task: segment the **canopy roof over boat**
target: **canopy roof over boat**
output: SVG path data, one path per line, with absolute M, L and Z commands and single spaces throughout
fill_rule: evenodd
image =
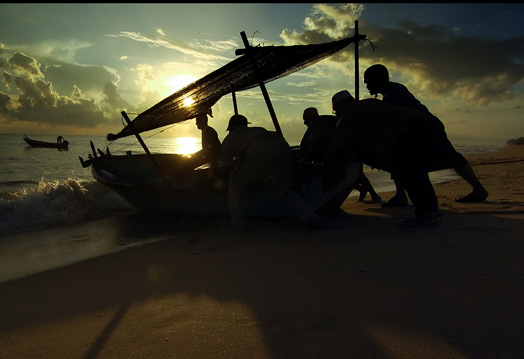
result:
M 357 43 L 367 37 L 357 33 L 355 36 L 327 43 L 306 45 L 250 47 L 237 51 L 243 55 L 211 73 L 176 92 L 137 116 L 129 125 L 125 127 L 116 135 L 108 134 L 108 139 L 115 139 L 132 135 L 194 118 L 198 113 L 205 112 L 209 109 L 222 97 L 227 94 L 249 89 L 285 76 L 305 68 L 336 53 L 351 43 Z

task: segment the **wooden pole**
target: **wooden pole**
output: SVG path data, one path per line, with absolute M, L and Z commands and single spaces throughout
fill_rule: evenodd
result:
M 128 126 L 131 126 L 132 131 L 144 150 L 156 169 L 157 169 L 159 173 L 169 187 L 171 188 L 171 184 L 160 166 L 155 160 L 145 143 L 142 139 L 140 135 L 134 128 L 129 118 L 125 112 L 126 111 L 122 111 L 121 113 L 125 120 L 128 124 Z
M 359 70 L 359 54 L 358 27 L 358 21 L 359 20 L 355 21 L 355 35 L 354 35 L 357 39 L 355 42 L 355 100 L 359 101 L 359 83 L 360 79 Z
M 282 132 L 270 99 L 265 86 L 264 82 L 260 78 L 258 73 L 258 69 L 255 62 L 253 60 L 252 64 L 254 68 L 255 73 L 258 79 L 260 87 L 271 117 L 276 130 L 283 138 Z M 252 46 L 250 46 L 244 31 L 241 31 L 241 35 L 246 51 L 246 56 L 251 56 L 249 49 Z
M 128 125 L 131 126 L 132 131 L 143 148 L 145 150 L 146 154 L 151 155 L 151 154 L 148 148 L 142 139 L 138 132 L 135 131 L 131 122 L 125 111 L 122 111 L 121 113 Z
M 233 90 L 232 95 L 233 102 L 234 110 L 235 115 L 238 115 L 238 110 L 236 96 L 236 94 Z

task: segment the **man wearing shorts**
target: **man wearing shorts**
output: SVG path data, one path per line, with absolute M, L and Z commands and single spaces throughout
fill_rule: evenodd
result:
M 404 85 L 390 81 L 389 78 L 389 73 L 386 67 L 380 64 L 376 64 L 369 67 L 364 74 L 364 81 L 370 94 L 375 96 L 380 93 L 383 97 L 382 101 L 413 109 L 424 115 L 428 120 L 424 135 L 429 141 L 427 157 L 427 168 L 428 172 L 451 168 L 471 185 L 473 189 L 468 195 L 454 199 L 458 202 L 478 202 L 486 200 L 488 193 L 479 180 L 468 162 L 463 155 L 457 152 L 447 137 L 443 123 L 435 116 L 418 100 L 414 97 Z M 396 194 L 390 200 L 383 204 L 384 207 L 394 207 L 407 205 L 407 199 L 403 185 L 394 179 L 396 187 Z

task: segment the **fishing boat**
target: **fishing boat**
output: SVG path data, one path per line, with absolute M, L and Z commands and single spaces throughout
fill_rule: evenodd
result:
M 109 134 L 105 137 L 110 141 L 134 135 L 146 153 L 133 154 L 129 151 L 124 155 L 113 155 L 107 146 L 103 152 L 90 141 L 91 151 L 86 160 L 79 156 L 83 168 L 90 167 L 94 178 L 117 193 L 130 203 L 143 210 L 167 211 L 186 214 L 229 214 L 227 187 L 228 175 L 220 160 L 208 161 L 204 158 L 194 158 L 179 154 L 167 154 L 151 153 L 139 133 L 195 118 L 198 113 L 205 112 L 225 95 L 232 94 L 235 115 L 238 111 L 235 93 L 259 86 L 275 127 L 275 131 L 283 135 L 264 84 L 305 68 L 336 53 L 352 43 L 358 52 L 358 42 L 365 39 L 365 35 L 358 34 L 358 27 L 353 37 L 327 43 L 306 45 L 251 47 L 243 31 L 241 35 L 245 48 L 236 50 L 235 54 L 239 57 L 220 68 L 176 92 L 137 116 L 131 121 L 125 111 L 121 113 L 127 124 L 116 134 Z M 336 180 L 327 177 L 318 170 L 312 169 L 306 174 L 302 168 L 301 180 L 296 182 L 295 189 L 317 212 L 338 209 L 358 182 L 361 164 L 356 162 L 345 165 L 343 175 Z M 260 183 L 249 187 L 246 200 L 246 216 L 280 217 L 294 216 L 293 210 L 278 200 L 272 192 L 268 181 L 261 179 Z
M 63 136 L 58 136 L 57 141 L 58 142 L 49 142 L 31 139 L 26 136 L 28 135 L 24 135 L 23 139 L 24 139 L 26 143 L 30 145 L 31 147 L 48 148 L 55 148 L 63 150 L 68 150 L 68 148 L 69 142 L 62 137 Z

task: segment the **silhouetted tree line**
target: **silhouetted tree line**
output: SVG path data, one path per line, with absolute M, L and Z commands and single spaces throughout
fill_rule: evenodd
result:
M 520 137 L 516 139 L 511 139 L 506 142 L 506 145 L 520 145 L 524 144 L 524 137 Z

